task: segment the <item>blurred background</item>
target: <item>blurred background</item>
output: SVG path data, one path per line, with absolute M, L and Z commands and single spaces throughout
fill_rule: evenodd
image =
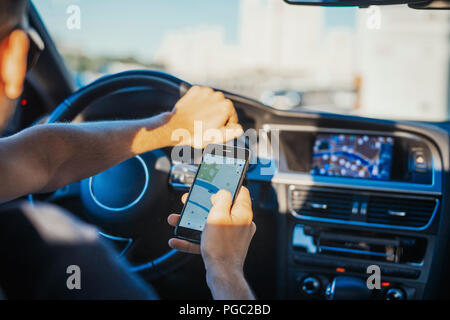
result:
M 194 84 L 202 84 L 223 89 L 251 97 L 277 109 L 305 109 L 395 119 L 441 121 L 450 119 L 450 11 L 413 10 L 405 6 L 371 7 L 367 9 L 290 6 L 279 0 L 94 0 L 33 0 L 79 86 L 84 85 L 104 75 L 134 69 L 155 69 L 167 72 Z M 67 21 L 72 14 L 66 10 L 73 5 L 80 7 L 80 29 L 67 27 Z

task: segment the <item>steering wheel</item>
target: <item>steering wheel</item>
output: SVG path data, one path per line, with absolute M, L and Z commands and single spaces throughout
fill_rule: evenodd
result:
M 171 161 L 162 150 L 155 150 L 150 152 L 134 157 L 106 171 L 84 180 L 80 184 L 80 198 L 89 221 L 101 229 L 101 235 L 113 240 L 126 242 L 126 246 L 121 254 L 131 262 L 131 271 L 144 272 L 147 279 L 153 279 L 172 271 L 187 261 L 190 256 L 175 250 L 171 250 L 162 254 L 155 259 L 145 259 L 135 264 L 132 257 L 147 251 L 158 238 L 158 227 L 154 223 L 166 223 L 164 219 L 155 214 L 155 212 L 165 210 L 164 203 L 168 202 L 168 178 L 171 165 Z M 162 72 L 141 70 L 125 72 L 105 77 L 98 80 L 74 93 L 58 106 L 49 117 L 47 123 L 64 122 L 71 122 L 89 106 L 100 99 L 123 90 L 139 88 L 162 91 L 177 100 L 190 88 L 190 84 Z M 34 196 L 30 195 L 28 200 L 33 201 Z M 155 114 L 162 111 L 155 110 Z

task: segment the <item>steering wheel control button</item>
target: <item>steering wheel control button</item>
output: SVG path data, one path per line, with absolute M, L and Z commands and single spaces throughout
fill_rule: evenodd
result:
M 300 291 L 304 294 L 308 296 L 315 296 L 319 294 L 321 288 L 321 284 L 319 280 L 316 277 L 312 276 L 308 276 L 301 281 L 300 286 Z

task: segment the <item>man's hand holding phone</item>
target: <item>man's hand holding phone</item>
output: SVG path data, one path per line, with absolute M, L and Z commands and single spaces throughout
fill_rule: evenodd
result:
M 244 277 L 243 268 L 249 245 L 256 230 L 256 226 L 253 222 L 253 215 L 250 195 L 247 188 L 242 186 L 233 204 L 231 193 L 222 189 L 211 197 L 212 206 L 202 235 L 200 245 L 184 240 L 176 238 L 170 239 L 169 246 L 180 251 L 202 255 L 207 273 L 207 282 L 215 299 L 253 299 L 254 297 Z M 177 225 L 180 215 L 173 214 L 168 217 L 169 224 L 173 226 Z M 181 202 L 186 203 L 188 194 L 184 194 Z

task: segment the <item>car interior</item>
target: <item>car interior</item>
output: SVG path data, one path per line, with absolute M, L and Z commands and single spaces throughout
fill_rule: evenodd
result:
M 257 231 L 249 249 L 245 267 L 246 278 L 258 299 L 366 299 L 413 300 L 449 298 L 450 238 L 449 198 L 450 164 L 450 121 L 395 120 L 297 108 L 290 110 L 272 107 L 251 97 L 216 88 L 233 102 L 244 130 L 255 134 L 244 141 L 254 151 L 244 184 L 250 190 Z M 117 256 L 128 261 L 131 269 L 153 286 L 162 299 L 211 299 L 204 277 L 205 271 L 201 258 L 172 250 L 166 245 L 174 230 L 166 222 L 168 214 L 182 211 L 181 194 L 188 192 L 196 173 L 199 154 L 194 152 L 190 163 L 171 161 L 172 147 L 140 155 L 93 177 L 64 187 L 52 193 L 27 196 L 28 201 L 46 201 L 65 208 L 82 219 L 97 226 L 102 237 L 116 248 Z M 109 74 L 79 88 L 36 7 L 32 6 L 29 15 L 30 24 L 46 45 L 35 67 L 28 73 L 24 90 L 15 113 L 4 134 L 8 136 L 39 123 L 70 122 L 144 118 L 172 109 L 175 103 L 193 84 L 160 70 L 141 69 Z M 355 0 L 286 0 L 284 4 L 291 8 L 318 6 L 355 6 L 359 7 L 401 5 L 402 10 L 450 9 L 449 1 Z M 367 288 L 368 266 L 379 266 L 381 273 L 381 288 L 373 291 Z

